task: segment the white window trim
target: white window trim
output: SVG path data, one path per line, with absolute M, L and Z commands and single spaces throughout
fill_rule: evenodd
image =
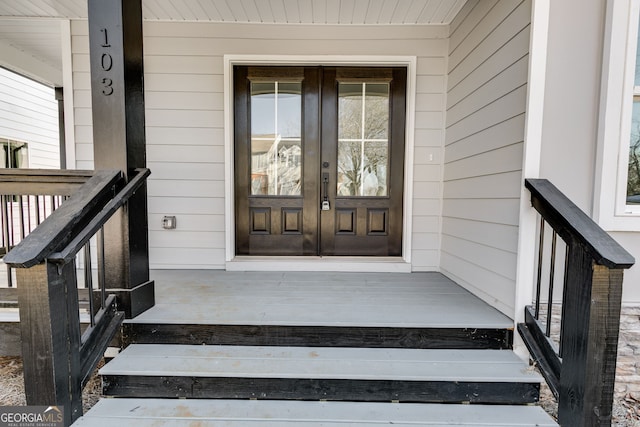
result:
M 411 257 L 413 197 L 413 170 L 417 61 L 416 56 L 407 56 L 307 55 L 231 55 L 224 55 L 224 90 L 225 160 L 225 212 L 226 247 L 225 258 L 228 267 L 235 258 L 234 174 L 233 139 L 233 65 L 304 65 L 345 66 L 402 66 L 407 67 L 405 150 L 404 195 L 403 208 L 403 252 L 401 266 L 396 263 L 379 263 L 383 271 L 411 271 Z M 349 267 L 349 260 L 345 263 L 345 258 L 340 258 L 340 264 L 347 264 L 347 268 L 365 271 L 373 271 L 370 263 L 362 263 L 363 257 L 352 260 L 353 266 Z M 298 256 L 295 260 L 289 259 L 284 261 L 288 264 L 311 262 L 311 257 L 301 261 Z M 273 263 L 273 259 L 267 260 Z M 337 267 L 332 264 L 331 268 Z
M 626 206 L 626 190 L 629 141 L 632 107 L 631 98 L 634 87 L 638 24 L 638 18 L 640 11 L 640 0 L 612 0 L 607 3 L 605 34 L 603 49 L 602 77 L 596 160 L 594 206 L 594 219 L 607 231 L 640 231 L 640 206 Z

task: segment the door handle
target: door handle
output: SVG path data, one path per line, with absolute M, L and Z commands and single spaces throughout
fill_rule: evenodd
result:
M 323 195 L 321 205 L 321 210 L 326 211 L 330 210 L 330 204 L 328 198 L 329 173 L 325 171 L 322 175 Z

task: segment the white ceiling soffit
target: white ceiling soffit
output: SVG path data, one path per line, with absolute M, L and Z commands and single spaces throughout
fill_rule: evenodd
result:
M 0 66 L 34 79 L 50 86 L 58 86 L 62 85 L 61 58 L 62 53 L 61 32 L 61 23 L 57 20 L 7 19 L 0 18 Z M 4 7 L 5 0 L 0 0 L 0 7 Z
M 144 18 L 148 20 L 230 22 L 249 23 L 329 24 L 449 24 L 467 0 L 142 0 Z M 87 0 L 0 0 L 0 17 L 47 17 L 73 19 L 87 17 Z

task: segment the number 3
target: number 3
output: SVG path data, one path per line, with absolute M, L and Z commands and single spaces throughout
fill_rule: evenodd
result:
M 109 96 L 109 95 L 113 94 L 114 90 L 112 86 L 113 85 L 113 81 L 111 79 L 107 78 L 103 78 L 102 80 L 102 84 L 104 85 L 102 92 L 105 96 Z

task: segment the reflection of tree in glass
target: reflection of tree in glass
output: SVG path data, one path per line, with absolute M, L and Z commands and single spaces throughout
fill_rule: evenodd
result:
M 388 136 L 389 114 L 388 96 L 366 96 L 364 128 L 362 114 L 362 95 L 340 96 L 339 101 L 339 135 L 338 166 L 338 195 L 386 195 L 386 185 L 377 185 L 377 190 L 362 192 L 363 184 L 374 182 L 381 184 L 386 184 L 386 175 L 388 156 L 388 145 L 386 141 Z M 381 139 L 385 141 L 345 141 L 341 139 Z M 373 177 L 366 178 L 373 173 Z
M 340 142 L 338 153 L 338 195 L 358 195 L 361 183 L 361 177 L 360 173 L 361 165 L 361 154 L 360 143 L 356 142 Z
M 632 125 L 628 168 L 627 191 L 627 197 L 636 195 L 640 195 L 640 123 L 637 108 L 634 108 L 633 120 Z M 639 201 L 633 201 L 634 203 L 638 203 Z

